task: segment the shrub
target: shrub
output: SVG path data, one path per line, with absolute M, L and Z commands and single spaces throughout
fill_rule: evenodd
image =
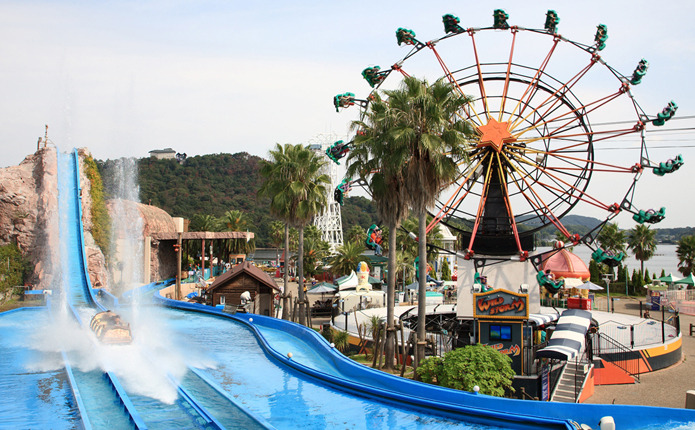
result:
M 0 247 L 0 293 L 4 294 L 14 287 L 23 285 L 26 277 L 31 271 L 31 265 L 21 253 L 21 252 L 16 244 L 9 244 Z M 11 295 L 7 294 L 6 299 Z
M 437 357 L 430 357 L 423 360 L 417 370 L 419 376 L 426 382 L 450 388 L 468 391 L 473 391 L 474 386 L 479 386 L 481 394 L 503 397 L 507 391 L 514 392 L 512 385 L 514 373 L 511 367 L 511 358 L 503 354 L 487 345 L 479 344 L 462 347 L 446 353 L 443 358 Z
M 84 163 L 85 173 L 90 182 L 90 196 L 92 201 L 91 212 L 92 226 L 92 236 L 104 255 L 108 255 L 110 248 L 110 228 L 111 228 L 108 210 L 106 206 L 103 187 L 103 182 L 95 161 L 91 156 L 85 156 Z

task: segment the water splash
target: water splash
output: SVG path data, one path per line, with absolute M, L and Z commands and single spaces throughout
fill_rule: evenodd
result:
M 108 164 L 104 181 L 107 192 L 111 197 L 110 204 L 111 208 L 112 234 L 110 258 L 111 273 L 113 282 L 111 289 L 121 293 L 144 284 L 143 273 L 143 232 L 144 224 L 138 207 L 139 199 L 139 193 L 137 160 L 133 158 L 121 158 Z

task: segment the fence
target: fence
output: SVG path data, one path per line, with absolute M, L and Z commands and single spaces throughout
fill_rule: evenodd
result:
M 606 335 L 616 342 L 628 348 L 632 348 L 663 343 L 676 337 L 680 334 L 680 321 L 678 315 L 674 313 L 666 312 L 663 307 L 661 312 L 655 311 L 654 317 L 658 317 L 660 312 L 661 320 L 655 319 L 651 319 L 643 320 L 635 324 L 628 324 L 610 320 L 599 325 L 599 332 Z M 598 345 L 604 352 L 615 353 L 613 345 L 606 343 Z
M 640 364 L 642 360 L 635 360 L 633 351 L 612 338 L 605 333 L 598 332 L 590 335 L 592 356 L 599 356 L 603 353 L 612 355 L 610 362 L 623 370 L 638 380 L 642 370 Z
M 660 299 L 663 306 L 669 307 L 669 306 L 681 313 L 689 315 L 695 315 L 695 290 L 692 289 L 688 290 L 671 290 L 660 292 L 661 296 Z M 647 297 L 648 302 L 650 302 L 651 297 Z

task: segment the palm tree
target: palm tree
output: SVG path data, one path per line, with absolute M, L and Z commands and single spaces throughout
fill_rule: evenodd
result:
M 679 260 L 678 269 L 681 274 L 685 276 L 695 273 L 695 235 L 689 235 L 681 238 L 678 242 L 676 252 Z
M 404 251 L 398 250 L 396 256 L 396 276 L 400 278 L 399 280 L 404 286 L 409 283 L 409 280 L 413 277 L 415 273 L 414 262 L 414 255 L 411 255 Z
M 646 225 L 637 224 L 629 233 L 628 248 L 632 251 L 635 256 L 640 262 L 640 273 L 644 274 L 644 262 L 650 259 L 654 254 L 657 246 L 655 237 L 656 233 L 654 230 L 650 230 Z
M 367 182 L 380 219 L 387 224 L 388 232 L 396 232 L 403 218 L 407 215 L 408 203 L 403 172 L 403 167 L 406 161 L 406 152 L 394 147 L 391 135 L 391 128 L 393 120 L 388 103 L 377 94 L 369 105 L 369 109 L 362 120 L 353 122 L 353 128 L 359 130 L 354 140 L 354 147 L 348 155 L 347 166 L 347 177 L 358 177 Z M 384 367 L 388 370 L 394 369 L 395 340 L 396 336 L 394 321 L 395 310 L 396 234 L 390 234 L 388 238 L 387 287 L 387 337 L 384 350 L 386 358 Z
M 246 213 L 239 210 L 228 210 L 225 213 L 221 221 L 226 231 L 237 232 L 242 232 L 247 230 L 252 227 Z M 244 254 L 251 254 L 255 249 L 255 239 L 248 240 L 244 239 L 231 239 L 228 243 L 228 249 L 231 253 Z
M 616 254 L 620 252 L 625 252 L 625 233 L 620 230 L 617 223 L 610 223 L 605 225 L 598 235 L 597 240 L 603 251 L 610 252 Z
M 289 319 L 289 300 L 290 296 L 288 292 L 290 231 L 290 223 L 292 219 L 289 200 L 286 195 L 286 185 L 296 174 L 287 153 L 291 151 L 292 146 L 289 143 L 283 146 L 276 144 L 275 148 L 269 152 L 270 161 L 262 160 L 261 163 L 260 173 L 264 180 L 258 192 L 258 196 L 266 196 L 271 200 L 270 207 L 270 213 L 284 223 L 284 246 L 285 266 L 283 272 L 282 318 L 286 320 Z
M 310 276 L 316 275 L 324 264 L 330 253 L 330 245 L 326 241 L 321 239 L 321 237 L 308 237 L 304 239 L 304 271 Z
M 271 199 L 271 213 L 281 216 L 287 222 L 286 237 L 286 257 L 289 253 L 289 225 L 296 226 L 299 232 L 298 254 L 297 258 L 298 264 L 297 276 L 299 283 L 298 295 L 300 306 L 299 324 L 305 324 L 304 305 L 304 299 L 305 295 L 303 277 L 304 239 L 304 229 L 311 219 L 327 205 L 327 186 L 330 182 L 329 176 L 320 173 L 324 162 L 319 155 L 299 144 L 295 145 L 287 144 L 283 147 L 278 144 L 270 153 L 273 161 L 264 163 L 261 167 L 261 174 L 265 180 L 258 192 Z
M 195 214 L 191 219 L 189 226 L 189 230 L 194 231 L 219 231 L 220 227 L 220 222 L 217 218 L 212 215 Z
M 336 249 L 336 253 L 329 262 L 333 274 L 341 276 L 349 273 L 356 268 L 359 262 L 363 260 L 362 254 L 365 249 L 363 242 L 348 241 Z
M 470 123 L 459 118 L 457 114 L 469 103 L 470 99 L 456 91 L 450 84 L 443 80 L 438 80 L 432 85 L 412 77 L 406 77 L 400 89 L 386 92 L 393 121 L 390 132 L 396 152 L 404 151 L 403 175 L 411 208 L 418 215 L 419 259 L 418 341 L 416 362 L 424 358 L 425 347 L 426 291 L 427 244 L 426 233 L 427 209 L 433 207 L 441 189 L 455 179 L 459 172 L 458 163 L 467 160 L 468 142 L 474 138 L 475 132 Z
M 409 232 L 415 232 L 419 227 L 418 219 L 410 217 L 403 221 L 403 229 L 401 229 L 397 232 L 400 248 L 414 257 L 418 255 L 419 246 L 419 242 L 412 240 L 409 236 Z M 427 244 L 438 246 L 442 246 L 442 235 L 439 226 L 435 225 L 427 235 Z M 435 248 L 428 248 L 427 258 L 430 260 L 437 258 L 438 253 Z M 428 215 L 427 221 L 428 225 L 432 221 L 433 217 Z
M 284 242 L 284 226 L 282 222 L 278 221 L 273 221 L 270 226 L 270 237 L 271 243 L 276 249 L 276 263 L 280 264 L 279 263 L 279 249 L 280 245 Z
M 346 235 L 349 242 L 355 241 L 359 242 L 364 243 L 366 239 L 366 230 L 359 225 L 353 225 L 348 231 Z

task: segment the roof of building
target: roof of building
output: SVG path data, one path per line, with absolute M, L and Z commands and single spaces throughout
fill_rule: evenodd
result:
M 149 151 L 150 154 L 171 153 L 176 153 L 176 151 L 171 148 L 167 148 L 163 149 L 157 149 Z
M 542 262 L 542 270 L 549 270 L 554 274 L 556 279 L 563 278 L 571 278 L 588 279 L 590 276 L 589 270 L 586 264 L 576 255 L 565 249 L 561 249 L 551 255 Z
M 186 232 L 182 233 L 182 240 L 211 239 L 253 239 L 256 235 L 252 232 Z M 151 233 L 151 238 L 158 240 L 176 240 L 179 235 L 175 232 L 159 232 L 157 233 Z
M 280 289 L 273 279 L 259 268 L 255 266 L 248 261 L 245 261 L 235 266 L 230 270 L 216 278 L 215 280 L 206 290 L 211 291 L 220 286 L 225 285 L 237 277 L 243 274 L 247 274 L 262 284 L 275 290 L 280 291 Z

